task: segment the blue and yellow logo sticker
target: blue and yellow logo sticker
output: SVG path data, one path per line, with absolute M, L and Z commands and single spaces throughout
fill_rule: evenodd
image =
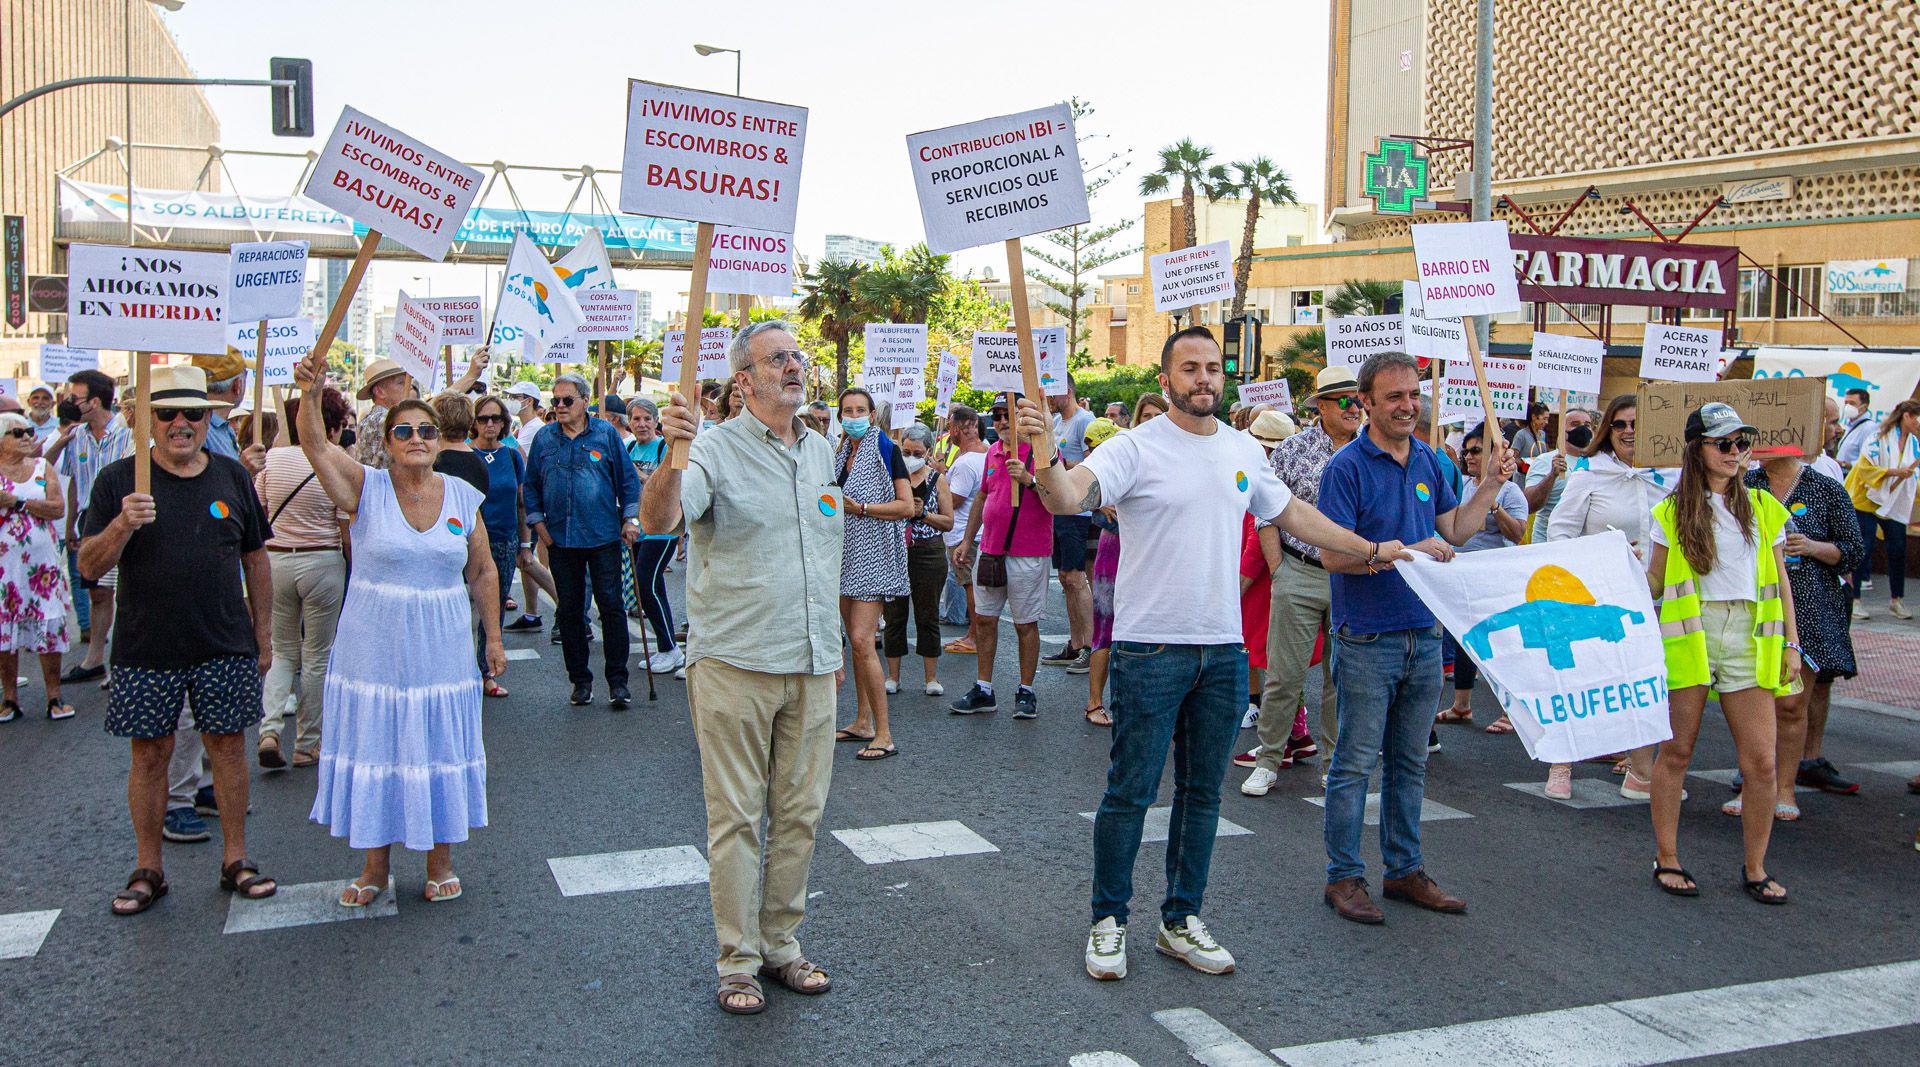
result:
M 1246 472 L 1242 471 L 1235 471 L 1235 482 L 1237 490 L 1243 492 L 1247 490 L 1249 482 Z
M 223 520 L 227 518 L 231 515 L 231 509 L 225 502 L 216 500 L 209 505 L 209 513 L 216 519 Z
M 1420 482 L 1415 485 L 1414 489 L 1415 493 L 1420 500 L 1424 502 L 1432 500 L 1432 493 L 1425 482 Z
M 1808 510 L 1806 504 L 1802 502 L 1796 502 L 1790 506 L 1789 510 L 1792 515 L 1796 517 L 1804 516 Z
M 446 527 L 449 532 L 457 536 L 462 536 L 465 532 L 464 524 L 456 517 L 449 517 L 446 521 Z
M 832 517 L 838 511 L 838 501 L 834 494 L 824 493 L 818 498 L 818 508 L 823 516 Z

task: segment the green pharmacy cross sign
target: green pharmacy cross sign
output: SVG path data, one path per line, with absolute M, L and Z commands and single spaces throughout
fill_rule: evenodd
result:
M 1418 154 L 1415 144 L 1409 140 L 1382 138 L 1377 143 L 1377 152 L 1365 155 L 1364 194 L 1374 200 L 1376 211 L 1382 214 L 1412 215 L 1416 201 L 1425 200 L 1428 194 L 1428 161 Z

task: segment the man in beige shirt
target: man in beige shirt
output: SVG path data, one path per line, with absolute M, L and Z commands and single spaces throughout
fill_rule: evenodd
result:
M 771 978 L 798 994 L 824 994 L 831 987 L 827 973 L 804 958 L 794 934 L 804 916 L 808 876 L 817 826 L 829 787 L 835 718 L 835 674 L 843 665 L 838 595 L 843 545 L 842 502 L 827 441 L 798 420 L 808 363 L 785 322 L 749 324 L 728 347 L 732 379 L 746 394 L 746 414 L 701 433 L 698 413 L 677 390 L 659 420 L 669 441 L 692 441 L 687 470 L 662 465 L 647 480 L 640 508 L 641 525 L 651 535 L 688 531 L 695 563 L 687 579 L 689 700 L 701 758 L 709 828 L 710 892 L 718 941 L 719 1007 L 732 1014 L 757 1014 L 767 1003 L 757 976 Z M 757 831 L 762 816 L 769 822 L 763 848 Z

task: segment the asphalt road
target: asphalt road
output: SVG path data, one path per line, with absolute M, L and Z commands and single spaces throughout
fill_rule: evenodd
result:
M 230 933 L 229 897 L 217 890 L 218 845 L 168 845 L 172 894 L 139 918 L 113 918 L 106 904 L 134 864 L 123 801 L 127 748 L 101 731 L 105 695 L 91 685 L 69 694 L 81 717 L 58 725 L 36 716 L 0 729 L 0 950 L 10 915 L 58 910 L 36 952 L 0 962 L 0 1062 L 570 1063 L 1145 1064 L 1212 1063 L 1269 1063 L 1264 1051 L 1919 960 L 1920 858 L 1911 845 L 1920 807 L 1896 770 L 1859 770 L 1859 764 L 1920 759 L 1920 722 L 1837 710 L 1827 748 L 1866 785 L 1859 797 L 1804 796 L 1805 820 L 1777 832 L 1770 867 L 1794 893 L 1789 907 L 1764 909 L 1739 892 L 1739 824 L 1717 812 L 1725 787 L 1695 778 L 1683 825 L 1684 859 L 1704 884 L 1702 898 L 1680 901 L 1650 888 L 1651 837 L 1644 805 L 1575 810 L 1506 786 L 1545 779 L 1515 739 L 1449 726 L 1430 764 L 1428 798 L 1467 816 L 1425 824 L 1428 870 L 1472 906 L 1464 918 L 1389 906 L 1385 927 L 1346 924 L 1324 907 L 1318 771 L 1294 767 L 1267 798 L 1242 798 L 1231 770 L 1223 816 L 1251 832 L 1219 840 L 1204 917 L 1240 963 L 1232 977 L 1207 977 L 1151 952 L 1165 847 L 1141 850 L 1131 977 L 1097 984 L 1081 972 L 1090 876 L 1090 822 L 1105 780 L 1107 733 L 1081 721 L 1085 678 L 1042 667 L 1038 721 L 945 714 L 975 673 L 973 657 L 943 658 L 944 700 L 922 697 L 915 682 L 893 704 L 899 758 L 860 765 L 839 745 L 825 831 L 956 820 L 994 850 L 872 865 L 828 832 L 820 836 L 803 945 L 835 978 L 831 995 L 805 999 L 775 989 L 765 1015 L 732 1019 L 713 1007 L 712 931 L 704 882 L 564 896 L 550 858 L 704 845 L 704 813 L 682 682 L 658 679 L 658 700 L 622 713 L 569 707 L 557 648 L 542 634 L 508 640 L 540 657 L 511 664 L 511 698 L 486 704 L 491 825 L 454 851 L 465 897 L 431 907 L 421 900 L 422 858 L 397 856 L 397 913 L 345 922 L 323 904 L 308 924 Z M 1795 985 L 1814 994 L 1798 1013 L 1756 1011 L 1733 1027 L 1763 1047 L 1702 1060 L 1726 1064 L 1914 1063 L 1920 996 L 1906 983 L 1889 1022 L 1839 994 L 1839 977 Z M 251 852 L 282 885 L 289 915 L 297 887 L 357 874 L 359 857 L 306 820 L 314 789 L 309 772 L 254 772 Z M 1710 719 L 1695 769 L 1734 765 L 1724 727 Z M 1553 1017 L 1509 1024 L 1525 1041 L 1565 1041 Z M 1179 1009 L 1198 1008 L 1229 1037 L 1211 1043 Z M 1415 1059 L 1382 1045 L 1377 1062 L 1454 1062 L 1451 1053 Z M 1546 1053 L 1502 1059 L 1490 1045 L 1481 1062 L 1565 1062 Z M 1011 686 L 1011 631 L 1002 639 L 1000 686 Z M 1057 592 L 1043 633 L 1065 633 Z M 1612 787 L 1604 765 L 1576 772 Z M 1599 1048 L 1632 1043 L 1618 1034 L 1593 1038 Z M 1495 715 L 1483 686 L 1479 720 Z

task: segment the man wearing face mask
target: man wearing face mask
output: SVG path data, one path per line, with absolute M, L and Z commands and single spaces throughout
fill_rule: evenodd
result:
M 1874 436 L 1875 419 L 1871 410 L 1871 397 L 1866 389 L 1850 388 L 1845 392 L 1845 402 L 1841 410 L 1841 419 L 1844 429 L 1834 456 L 1843 468 L 1848 468 L 1858 461 L 1863 448 Z

